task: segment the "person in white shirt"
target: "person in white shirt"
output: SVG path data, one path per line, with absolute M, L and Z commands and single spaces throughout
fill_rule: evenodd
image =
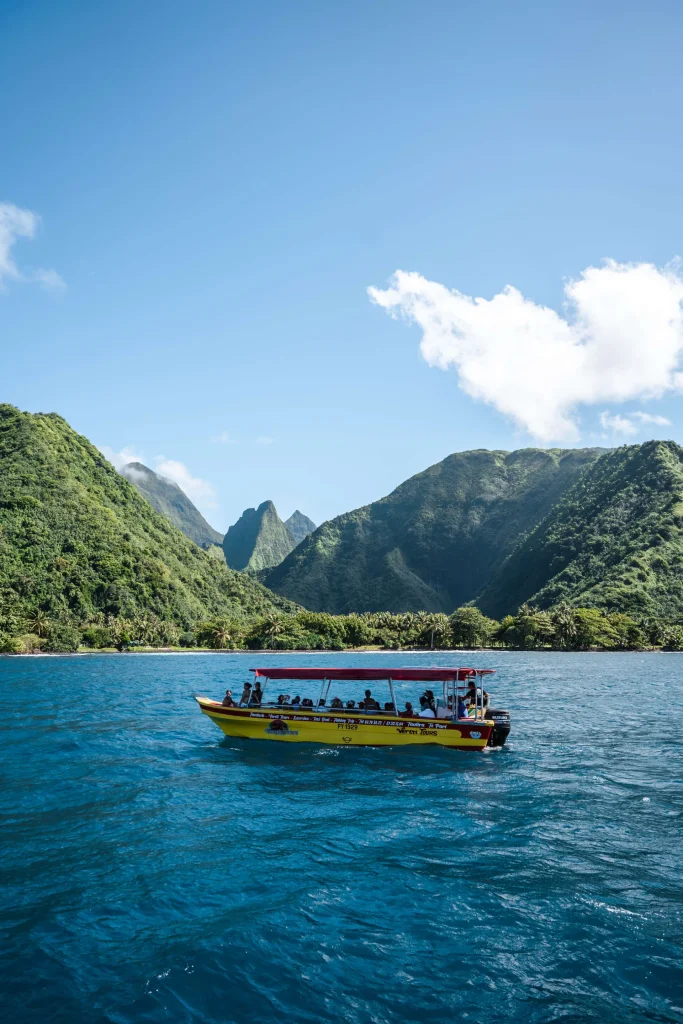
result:
M 418 714 L 419 717 L 430 718 L 435 718 L 435 712 L 429 707 L 429 703 L 426 697 L 420 697 L 421 710 Z

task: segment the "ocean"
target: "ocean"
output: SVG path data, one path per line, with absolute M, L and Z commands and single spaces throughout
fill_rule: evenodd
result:
M 151 1022 L 348 1022 L 354 1024 L 393 1022 L 683 1022 L 683 654 L 500 653 L 120 655 L 0 658 L 0 828 L 2 861 L 0 990 L 3 1021 L 63 1024 Z M 513 728 L 506 748 L 477 754 L 435 749 L 326 747 L 228 739 L 198 710 L 193 691 L 221 698 L 227 685 L 239 691 L 251 668 L 262 664 L 471 665 L 498 669 L 487 684 L 494 705 L 510 709 Z M 396 684 L 399 701 L 419 695 L 418 686 Z M 301 684 L 301 696 L 313 695 L 316 684 Z

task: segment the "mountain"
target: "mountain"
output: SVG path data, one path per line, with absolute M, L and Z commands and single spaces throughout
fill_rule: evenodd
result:
M 277 565 L 291 552 L 296 545 L 294 538 L 280 518 L 272 501 L 265 501 L 257 509 L 251 508 L 245 510 L 239 520 L 228 529 L 223 542 L 223 548 L 227 565 L 234 569 L 256 571 Z
M 405 482 L 385 498 L 322 524 L 277 566 L 261 576 L 270 588 L 312 609 L 338 613 L 353 611 L 447 611 L 474 599 L 529 532 L 535 528 L 557 502 L 606 449 L 525 449 L 513 452 L 477 450 L 454 454 Z
M 673 442 L 652 441 L 639 445 L 627 445 L 600 457 L 559 501 L 500 568 L 476 601 L 485 613 L 497 616 L 514 610 L 526 600 L 544 609 L 565 600 L 572 604 L 675 619 L 683 614 L 683 448 Z
M 188 537 L 201 547 L 206 549 L 213 544 L 222 545 L 223 535 L 212 528 L 187 496 L 175 482 L 158 474 L 139 462 L 126 464 L 120 471 L 149 502 L 156 511 L 163 515 L 178 527 Z
M 298 510 L 295 511 L 284 524 L 292 536 L 296 544 L 300 543 L 311 533 L 316 529 L 315 523 L 313 521 Z
M 56 414 L 28 414 L 8 405 L 0 405 L 0 630 L 12 631 L 25 619 L 41 611 L 53 621 L 80 624 L 100 613 L 129 618 L 151 615 L 186 626 L 194 621 L 217 615 L 243 617 L 289 610 L 294 606 L 202 550 L 148 503 L 128 480 L 118 474 L 97 449 Z

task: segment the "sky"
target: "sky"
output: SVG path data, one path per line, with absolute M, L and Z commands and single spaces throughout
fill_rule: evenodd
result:
M 297 507 L 317 523 L 381 497 L 409 477 L 455 452 L 475 448 L 610 446 L 661 436 L 683 442 L 681 272 L 675 258 L 683 254 L 682 6 L 674 2 L 527 2 L 412 0 L 232 3 L 225 0 L 113 2 L 0 0 L 0 80 L 3 102 L 0 179 L 0 399 L 32 412 L 57 412 L 119 464 L 135 458 L 177 480 L 216 528 L 224 530 L 247 508 L 271 498 L 284 518 Z

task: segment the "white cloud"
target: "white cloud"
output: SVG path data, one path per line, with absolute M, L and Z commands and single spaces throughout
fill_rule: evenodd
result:
M 119 452 L 114 451 L 110 446 L 100 445 L 98 447 L 100 451 L 111 464 L 120 472 L 128 463 L 135 462 L 139 462 L 144 463 L 144 456 L 133 449 L 129 447 L 125 447 Z
M 600 414 L 600 423 L 603 428 L 615 434 L 622 434 L 626 436 L 631 436 L 637 433 L 638 427 L 631 419 L 622 416 L 618 414 L 612 414 L 605 411 Z
M 665 426 L 671 426 L 671 421 L 665 417 L 660 415 L 649 414 L 644 412 L 635 412 L 631 414 L 631 418 L 634 418 L 643 424 L 649 424 Z
M 666 391 L 683 389 L 683 374 L 678 367 L 683 349 L 683 282 L 676 265 L 660 269 L 651 264 L 620 264 L 610 260 L 599 267 L 590 267 L 564 287 L 568 307 L 564 315 L 527 299 L 511 285 L 489 300 L 470 297 L 411 272 L 397 271 L 387 289 L 368 288 L 369 297 L 393 316 L 401 316 L 422 328 L 421 353 L 428 364 L 444 369 L 457 367 L 460 387 L 472 397 L 490 404 L 541 441 L 562 440 L 572 441 L 578 439 L 577 409 L 578 405 L 661 397 Z
M 614 434 L 621 434 L 625 436 L 632 436 L 642 431 L 642 427 L 646 425 L 656 425 L 660 426 L 671 425 L 671 421 L 660 415 L 655 415 L 638 411 L 623 416 L 619 414 L 610 414 L 607 410 L 600 414 L 600 421 L 602 428 Z
M 269 445 L 275 443 L 275 438 L 268 436 L 261 436 L 254 439 L 254 444 L 265 445 Z
M 168 459 L 163 455 L 157 455 L 154 460 L 154 469 L 160 475 L 176 483 L 197 506 L 209 509 L 217 508 L 216 493 L 212 484 L 200 478 L 192 476 L 186 465 L 179 461 Z M 120 451 L 114 451 L 110 446 L 98 446 L 101 452 L 115 468 L 129 479 L 135 479 L 136 471 L 130 468 L 130 463 L 139 462 L 146 465 L 144 456 L 131 447 L 125 447 Z
M 235 444 L 238 442 L 226 431 L 224 431 L 219 434 L 213 436 L 209 439 L 212 443 L 229 444 Z
M 20 238 L 34 239 L 41 217 L 32 211 L 20 208 L 10 202 L 0 202 L 0 288 L 4 287 L 8 280 L 23 281 L 35 281 L 45 288 L 54 291 L 63 290 L 66 286 L 64 281 L 58 273 L 51 269 L 40 269 L 28 274 L 21 272 L 14 261 L 12 250 Z
M 212 484 L 207 481 L 192 476 L 187 467 L 180 461 L 168 459 L 161 455 L 155 458 L 155 469 L 157 473 L 175 482 L 198 507 L 212 509 L 217 507 L 216 493 Z

